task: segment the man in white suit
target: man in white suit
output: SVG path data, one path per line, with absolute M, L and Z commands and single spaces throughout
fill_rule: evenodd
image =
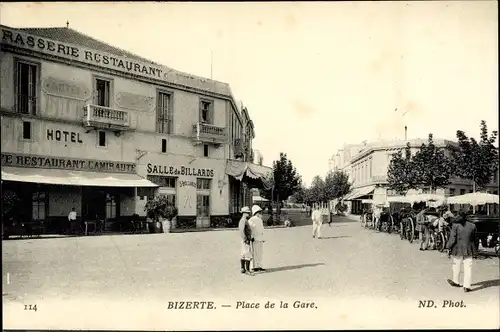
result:
M 317 237 L 319 240 L 321 237 L 321 229 L 323 221 L 323 217 L 322 210 L 318 208 L 312 212 L 312 216 L 311 216 L 313 224 L 313 238 Z
M 265 242 L 264 233 L 264 227 L 262 217 L 262 210 L 260 206 L 254 205 L 252 208 L 252 217 L 247 221 L 250 226 L 252 237 L 252 241 L 254 253 L 253 266 L 253 271 L 266 271 L 262 267 L 263 253 L 263 243 Z

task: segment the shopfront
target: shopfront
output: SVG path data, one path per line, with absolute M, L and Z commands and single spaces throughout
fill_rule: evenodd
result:
M 138 173 L 159 187 L 157 193 L 165 195 L 178 208 L 178 215 L 175 228 L 192 228 L 211 227 L 214 218 L 226 218 L 229 214 L 227 203 L 229 196 L 229 189 L 227 177 L 224 171 L 225 160 L 193 157 L 181 155 L 170 155 L 150 153 L 141 160 L 138 166 Z
M 157 187 L 155 184 L 137 175 L 135 163 L 115 161 L 67 158 L 48 156 L 10 153 L 1 153 L 2 192 L 13 192 L 18 199 L 19 208 L 16 217 L 22 221 L 43 221 L 46 226 L 46 231 L 52 232 L 60 230 L 64 224 L 71 209 L 75 207 L 78 217 L 84 220 L 106 219 L 109 228 L 123 216 L 130 216 L 135 213 L 137 188 L 148 188 Z

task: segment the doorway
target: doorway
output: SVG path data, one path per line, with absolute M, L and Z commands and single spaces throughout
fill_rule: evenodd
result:
M 97 215 L 100 218 L 104 218 L 106 215 L 106 193 L 103 188 L 95 187 L 82 187 L 82 216 L 83 220 L 95 220 Z

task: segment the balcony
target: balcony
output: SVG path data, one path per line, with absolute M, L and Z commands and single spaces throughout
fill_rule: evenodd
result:
M 193 127 L 193 132 L 192 136 L 193 140 L 196 144 L 205 143 L 210 143 L 215 145 L 219 145 L 227 142 L 226 128 L 200 122 L 197 122 Z
M 128 112 L 114 109 L 107 107 L 89 104 L 85 106 L 84 111 L 83 124 L 85 128 L 90 129 L 105 129 L 115 131 L 121 131 L 130 130 L 129 116 Z

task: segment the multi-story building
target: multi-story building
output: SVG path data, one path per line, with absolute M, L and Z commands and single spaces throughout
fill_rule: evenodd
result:
M 69 28 L 33 28 L 21 29 L 1 26 L 1 84 L 0 88 L 2 189 L 16 191 L 24 206 L 19 217 L 28 220 L 44 220 L 49 230 L 58 228 L 73 206 L 83 219 L 107 218 L 109 228 L 134 214 L 145 216 L 144 206 L 154 193 L 164 193 L 178 209 L 177 227 L 206 227 L 239 210 L 248 194 L 243 183 L 248 183 L 248 187 L 263 185 L 271 170 L 263 166 L 252 165 L 252 140 L 255 136 L 253 124 L 246 109 L 238 106 L 228 84 L 180 72 L 104 43 Z
M 422 144 L 427 144 L 427 139 L 415 139 L 408 140 L 376 142 L 372 143 L 356 154 L 349 160 L 350 168 L 350 178 L 353 184 L 353 191 L 344 199 L 349 207 L 351 213 L 356 214 L 361 212 L 363 199 L 372 199 L 383 202 L 386 201 L 387 196 L 393 196 L 397 194 L 388 189 L 387 176 L 388 168 L 392 157 L 396 152 L 405 148 L 407 143 L 410 143 L 412 156 L 418 151 Z M 435 189 L 436 193 L 446 196 L 461 195 L 473 191 L 472 182 L 467 180 L 452 177 L 450 185 L 445 188 Z M 498 195 L 498 171 L 492 178 L 491 182 L 485 190 Z M 456 144 L 454 142 L 442 139 L 434 139 L 434 144 L 439 148 L 444 148 L 449 144 Z M 430 188 L 422 188 L 421 192 L 429 192 Z

